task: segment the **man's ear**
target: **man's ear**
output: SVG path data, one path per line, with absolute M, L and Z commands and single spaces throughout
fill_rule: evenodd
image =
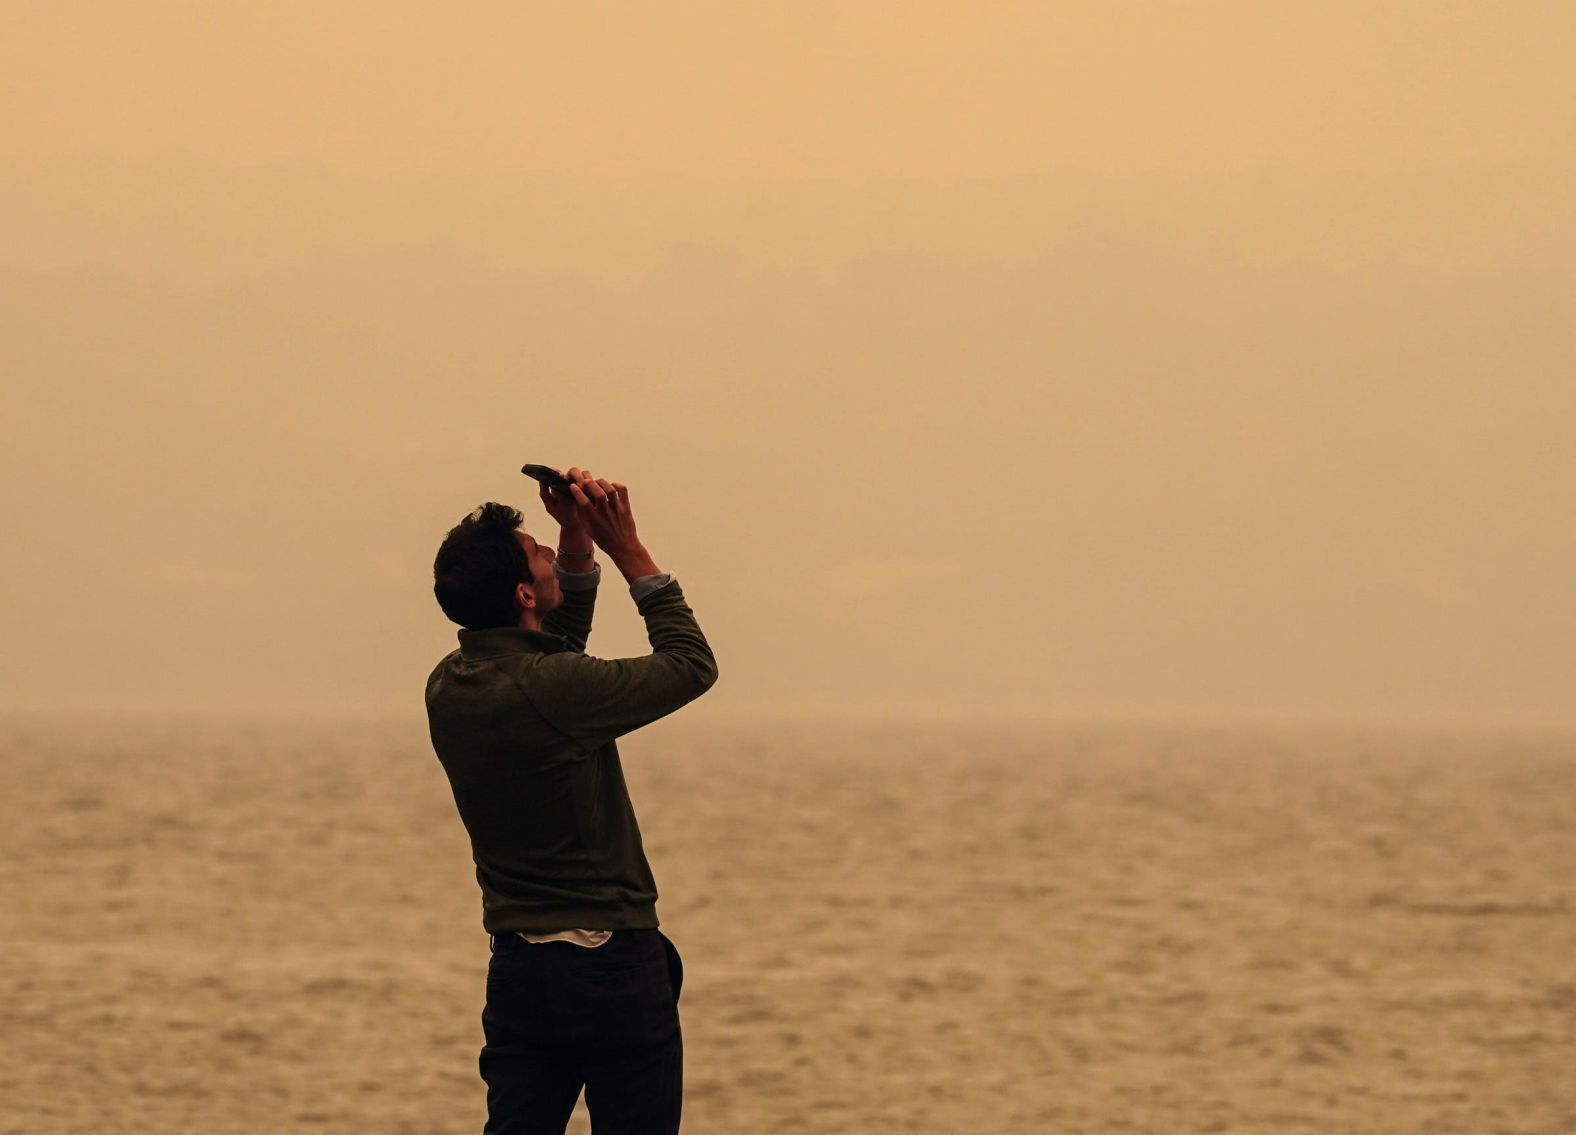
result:
M 524 608 L 534 607 L 534 598 L 524 583 L 519 583 L 516 588 L 515 599 L 517 607 Z

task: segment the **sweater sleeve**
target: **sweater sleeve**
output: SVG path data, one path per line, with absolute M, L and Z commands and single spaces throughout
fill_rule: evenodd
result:
M 569 651 L 539 657 L 527 687 L 537 710 L 558 729 L 591 747 L 615 739 L 668 715 L 699 697 L 715 684 L 718 672 L 715 658 L 676 579 L 638 598 L 637 608 L 645 621 L 653 653 L 633 658 L 603 659 Z
M 669 573 L 660 573 L 638 577 L 630 585 L 631 597 L 637 602 L 647 594 L 671 582 L 673 576 Z
M 592 619 L 601 572 L 601 564 L 595 564 L 591 570 L 583 572 L 569 572 L 555 559 L 553 567 L 562 595 L 562 603 L 544 619 L 541 625 L 543 630 L 564 636 L 574 651 L 584 653 L 592 626 Z
M 574 651 L 583 653 L 588 642 L 597 592 L 601 576 L 601 564 L 594 564 L 588 571 L 572 572 L 555 560 L 553 567 L 563 595 L 562 603 L 543 620 L 541 629 L 565 637 Z M 630 586 L 631 595 L 636 601 L 673 580 L 669 572 L 638 577 Z

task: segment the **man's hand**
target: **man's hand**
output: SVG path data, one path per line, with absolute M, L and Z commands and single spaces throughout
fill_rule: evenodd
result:
M 574 479 L 570 490 L 575 500 L 577 521 L 587 529 L 595 543 L 611 557 L 641 549 L 627 489 L 623 484 L 595 478 L 586 472 Z
M 584 524 L 584 519 L 574 498 L 567 492 L 554 489 L 543 483 L 539 485 L 539 495 L 548 514 L 564 528 L 578 528 Z M 569 478 L 572 482 L 579 484 L 589 479 L 589 473 L 572 466 L 567 474 L 555 467 L 549 466 L 561 475 Z

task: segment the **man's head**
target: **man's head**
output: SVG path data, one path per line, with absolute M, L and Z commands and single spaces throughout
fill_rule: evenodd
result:
M 562 601 L 553 566 L 555 553 L 519 528 L 524 518 L 518 510 L 493 501 L 480 506 L 447 533 L 434 561 L 434 594 L 445 615 L 463 628 L 475 630 L 497 627 L 539 629 L 541 620 Z

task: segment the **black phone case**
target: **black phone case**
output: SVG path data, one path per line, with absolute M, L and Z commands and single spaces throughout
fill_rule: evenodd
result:
M 543 465 L 529 463 L 522 466 L 521 473 L 552 487 L 568 491 L 572 483 L 567 477 L 563 477 L 550 468 Z

